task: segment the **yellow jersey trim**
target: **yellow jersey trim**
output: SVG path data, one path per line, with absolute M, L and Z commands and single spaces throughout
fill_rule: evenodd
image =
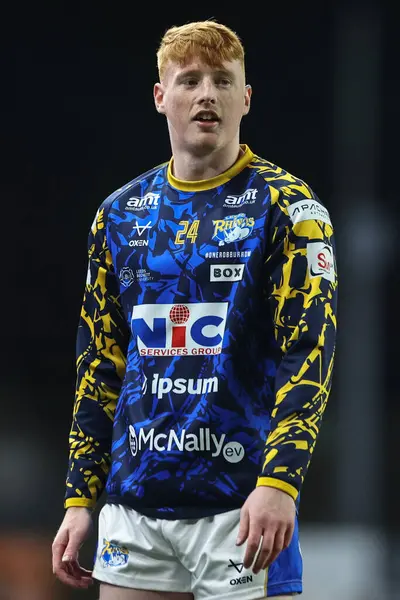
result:
M 95 507 L 95 503 L 91 500 L 87 498 L 70 498 L 64 501 L 64 508 L 75 507 L 84 507 L 92 509 Z
M 212 178 L 203 180 L 193 181 L 180 180 L 172 174 L 173 162 L 173 156 L 168 163 L 167 176 L 168 182 L 175 188 L 181 191 L 188 192 L 192 192 L 205 191 L 217 187 L 226 183 L 244 169 L 251 161 L 254 157 L 253 153 L 247 145 L 241 143 L 240 148 L 242 149 L 243 153 L 233 165 L 226 171 Z
M 259 477 L 257 481 L 256 487 L 266 486 L 275 488 L 285 492 L 291 496 L 296 501 L 298 494 L 298 490 L 293 486 L 281 480 L 270 477 Z

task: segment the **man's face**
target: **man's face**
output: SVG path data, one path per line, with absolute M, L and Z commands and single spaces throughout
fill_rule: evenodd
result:
M 239 140 L 239 128 L 242 117 L 248 113 L 250 107 L 251 87 L 246 85 L 243 69 L 239 61 L 224 62 L 219 68 L 211 67 L 198 59 L 194 59 L 184 66 L 171 62 L 167 66 L 162 82 L 154 85 L 154 99 L 158 111 L 166 115 L 173 148 L 189 151 L 199 156 L 227 146 L 230 142 Z

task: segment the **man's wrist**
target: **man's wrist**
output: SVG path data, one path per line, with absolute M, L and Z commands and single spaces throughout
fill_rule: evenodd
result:
M 64 502 L 64 507 L 65 509 L 72 508 L 85 508 L 90 511 L 88 512 L 93 512 L 95 508 L 95 504 L 91 499 L 85 498 L 67 498 Z
M 289 495 L 296 501 L 299 493 L 297 488 L 286 482 L 282 480 L 276 478 L 265 476 L 258 477 L 256 487 L 266 486 L 275 488 L 287 493 Z

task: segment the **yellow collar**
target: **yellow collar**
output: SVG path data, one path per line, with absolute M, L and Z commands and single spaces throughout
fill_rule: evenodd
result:
M 235 176 L 247 166 L 254 156 L 254 155 L 248 146 L 242 143 L 241 146 L 243 153 L 233 165 L 226 171 L 212 178 L 194 181 L 189 181 L 177 179 L 172 173 L 173 158 L 172 157 L 168 164 L 167 175 L 168 181 L 173 187 L 181 191 L 190 192 L 195 192 L 208 190 L 219 186 L 226 183 Z

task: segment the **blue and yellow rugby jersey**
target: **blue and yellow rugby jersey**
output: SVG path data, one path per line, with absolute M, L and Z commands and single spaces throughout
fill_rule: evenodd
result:
M 256 485 L 270 485 L 285 491 L 297 500 L 314 448 L 331 387 L 336 331 L 337 280 L 333 229 L 328 211 L 306 183 L 243 147 L 244 153 L 230 170 L 212 179 L 194 182 L 178 181 L 172 174 L 171 163 L 162 164 L 113 193 L 100 206 L 89 235 L 89 267 L 77 339 L 77 385 L 70 439 L 70 455 L 65 505 L 94 507 L 105 485 L 109 502 L 123 503 L 147 515 L 169 519 L 199 517 L 240 507 Z

